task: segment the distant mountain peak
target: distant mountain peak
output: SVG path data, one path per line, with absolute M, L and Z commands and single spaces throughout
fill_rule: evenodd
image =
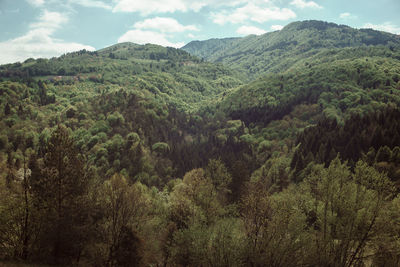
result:
M 346 28 L 350 29 L 351 27 L 344 25 L 339 25 L 335 23 L 323 21 L 315 20 L 307 20 L 303 21 L 299 21 L 293 22 L 284 27 L 282 30 L 297 30 L 310 29 L 321 30 L 325 30 L 329 28 Z
M 181 48 L 193 55 L 198 56 L 212 62 L 221 62 L 241 72 L 246 73 L 249 77 L 253 78 L 269 72 L 280 72 L 288 69 L 295 64 L 301 59 L 305 59 L 313 55 L 329 50 L 349 48 L 363 48 L 373 46 L 382 46 L 392 49 L 396 48 L 400 49 L 400 37 L 396 35 L 385 32 L 368 29 L 356 29 L 345 25 L 341 25 L 329 22 L 314 20 L 292 22 L 279 31 L 270 32 L 259 36 L 251 35 L 240 38 L 232 38 L 214 39 L 192 42 Z

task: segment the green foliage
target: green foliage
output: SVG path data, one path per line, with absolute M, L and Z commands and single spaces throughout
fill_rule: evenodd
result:
M 302 65 L 308 67 L 315 64 L 316 60 L 321 56 L 325 57 L 328 53 L 332 57 L 339 53 L 346 53 L 346 48 L 356 47 L 353 51 L 357 51 L 357 57 L 361 57 L 371 55 L 370 47 L 375 46 L 379 46 L 379 54 L 383 55 L 388 54 L 395 54 L 392 52 L 400 47 L 400 41 L 398 36 L 369 29 L 357 30 L 347 26 L 324 22 L 323 21 L 312 21 L 295 22 L 291 23 L 281 30 L 257 36 L 253 35 L 241 38 L 212 39 L 205 41 L 194 41 L 186 45 L 182 49 L 194 55 L 199 56 L 211 62 L 221 62 L 241 72 L 245 73 L 251 78 L 256 78 L 263 74 L 270 72 L 278 73 L 283 72 L 297 65 Z M 382 48 L 386 45 L 386 49 Z
M 400 71 L 399 60 L 391 58 L 383 60 L 379 58 L 372 58 L 368 60 L 356 58 L 335 60 L 330 59 L 334 62 L 322 63 L 306 69 L 295 68 L 279 74 L 271 74 L 231 91 L 225 96 L 219 99 L 218 106 L 233 118 L 242 120 L 247 124 L 254 122 L 261 122 L 265 124 L 273 120 L 281 119 L 291 111 L 293 107 L 302 103 L 313 104 L 318 103 L 326 117 L 334 118 L 339 121 L 351 114 L 365 114 L 375 109 L 391 105 L 400 105 L 398 91 L 394 85 L 386 86 L 385 80 L 393 81 L 396 72 Z
M 107 118 L 108 124 L 112 127 L 122 126 L 122 125 L 125 121 L 123 116 L 118 112 L 114 112 L 114 113 L 109 115 Z
M 352 165 L 364 154 L 370 164 L 382 162 L 397 162 L 393 158 L 391 149 L 393 149 L 400 143 L 400 128 L 399 119 L 400 113 L 398 109 L 389 108 L 369 114 L 362 117 L 355 115 L 345 121 L 344 125 L 338 125 L 336 120 L 326 119 L 320 121 L 316 126 L 305 129 L 298 137 L 296 142 L 299 146 L 295 152 L 291 164 L 295 176 L 299 175 L 302 170 L 312 161 L 325 164 L 326 166 L 336 157 L 337 152 L 344 160 L 349 160 Z M 397 167 L 392 166 L 385 168 L 381 163 L 381 170 L 387 170 L 391 169 L 389 175 L 393 180 L 397 180 L 396 171 Z
M 231 175 L 224 164 L 221 160 L 210 159 L 206 169 L 205 172 L 206 177 L 208 177 L 212 182 L 214 186 L 217 191 L 219 200 L 223 203 L 226 203 L 227 198 L 230 193 L 231 193 L 230 186 L 232 179 Z
M 169 145 L 167 143 L 159 142 L 152 145 L 152 150 L 158 153 L 164 154 L 162 153 L 167 153 L 170 149 Z
M 380 232 L 384 232 L 384 229 L 377 228 L 377 221 L 382 215 L 382 209 L 385 205 L 385 200 L 390 196 L 393 189 L 386 175 L 378 172 L 364 162 L 358 162 L 352 174 L 348 167 L 336 158 L 327 169 L 316 168 L 305 184 L 315 201 L 312 214 L 314 214 L 321 219 L 314 220 L 313 226 L 319 233 L 316 237 L 315 241 L 323 245 L 316 251 L 318 265 L 325 265 L 329 262 L 333 262 L 340 265 L 348 265 L 357 264 L 364 261 L 362 255 L 374 236 L 379 236 Z
M 146 208 L 146 201 L 140 190 L 140 185 L 128 185 L 126 178 L 119 174 L 114 174 L 110 180 L 105 181 L 100 190 L 102 194 L 100 197 L 101 203 L 101 210 L 103 213 L 103 217 L 100 223 L 99 228 L 104 238 L 105 251 L 102 256 L 103 264 L 114 266 L 140 266 L 142 256 L 141 249 L 141 241 L 135 233 L 140 224 L 140 220 L 145 216 Z
M 372 264 L 397 266 L 399 261 L 399 198 L 393 186 L 400 188 L 399 110 L 400 70 L 399 37 L 390 34 L 313 21 L 288 24 L 283 30 L 264 35 L 192 43 L 184 48 L 217 64 L 199 59 L 182 50 L 151 45 L 119 44 L 94 52 L 80 51 L 49 59 L 30 59 L 25 62 L 0 66 L 0 258 L 65 265 L 107 266 L 360 266 Z M 339 160 L 338 154 L 349 163 Z
M 87 177 L 85 176 L 83 163 L 66 128 L 62 126 L 58 126 L 53 132 L 48 142 L 43 166 L 36 167 L 32 173 L 31 184 L 33 195 L 33 200 L 42 212 L 41 223 L 47 226 L 52 225 L 52 231 L 47 231 L 40 233 L 40 247 L 44 248 L 48 254 L 46 260 L 56 263 L 62 261 L 69 262 L 79 256 L 79 242 L 82 242 L 82 234 L 79 230 L 81 226 L 85 224 L 86 210 L 79 206 L 85 202 L 85 196 L 88 188 L 87 181 Z

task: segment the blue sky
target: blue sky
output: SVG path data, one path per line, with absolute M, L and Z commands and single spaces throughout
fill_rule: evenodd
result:
M 165 46 L 179 47 L 193 40 L 200 40 L 256 34 L 279 30 L 290 22 L 302 20 L 315 19 L 344 24 L 357 28 L 370 28 L 400 34 L 400 0 L 245 0 L 201 0 L 197 1 L 187 0 L 0 0 L 0 64 L 22 61 L 31 57 L 35 58 L 59 56 L 64 53 L 84 49 L 91 50 L 100 49 L 116 43 L 129 41 L 141 44 L 153 43 Z

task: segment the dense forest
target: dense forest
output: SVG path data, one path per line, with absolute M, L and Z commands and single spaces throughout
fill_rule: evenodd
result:
M 0 263 L 33 266 L 62 265 L 71 266 L 400 266 L 400 36 L 367 29 L 360 30 L 321 21 L 293 22 L 281 30 L 264 35 L 191 42 L 181 49 L 123 43 L 92 52 L 84 50 L 49 59 L 33 59 L 0 66 Z

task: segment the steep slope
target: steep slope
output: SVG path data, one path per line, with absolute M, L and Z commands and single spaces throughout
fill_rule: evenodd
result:
M 303 171 L 309 163 L 313 161 L 326 166 L 340 153 L 341 158 L 349 161 L 352 166 L 361 158 L 370 164 L 375 165 L 381 171 L 385 171 L 392 180 L 396 181 L 398 188 L 400 184 L 400 143 L 400 111 L 392 106 L 387 108 L 378 110 L 363 116 L 355 115 L 346 120 L 343 125 L 338 125 L 336 120 L 328 119 L 321 120 L 317 125 L 308 128 L 297 137 L 296 144 L 298 148 L 295 153 L 292 160 L 291 167 L 298 176 L 298 180 L 302 179 L 300 172 L 306 173 L 308 171 Z
M 241 119 L 247 123 L 256 122 L 267 123 L 273 120 L 281 118 L 290 112 L 295 105 L 305 103 L 309 104 L 318 103 L 327 117 L 336 118 L 339 122 L 350 113 L 366 114 L 379 106 L 392 103 L 396 106 L 400 106 L 400 53 L 392 55 L 398 58 L 369 57 L 342 59 L 332 60 L 318 64 L 309 63 L 279 74 L 271 74 L 231 91 L 220 99 L 218 106 L 234 119 Z
M 215 137 L 222 143 L 232 140 L 246 144 L 251 147 L 252 157 L 256 158 L 257 164 L 262 164 L 270 157 L 275 154 L 288 155 L 288 150 L 294 149 L 296 136 L 305 129 L 325 119 L 333 120 L 340 125 L 355 116 L 364 117 L 388 108 L 400 106 L 400 52 L 391 52 L 389 48 L 385 49 L 376 48 L 387 56 L 356 57 L 358 50 L 350 48 L 342 50 L 343 56 L 334 55 L 326 58 L 317 64 L 313 61 L 302 66 L 294 67 L 284 73 L 270 74 L 220 95 L 218 99 L 201 109 L 201 116 L 206 118 L 224 114 L 228 123 L 221 123 L 219 127 L 215 132 Z M 375 48 L 365 48 L 374 52 Z M 353 56 L 346 59 L 345 54 Z
M 397 37 L 390 34 L 368 30 L 355 30 L 346 26 L 312 21 L 290 24 L 281 31 L 261 36 L 251 36 L 242 39 L 232 38 L 197 43 L 197 50 L 214 49 L 216 55 L 221 49 L 231 56 L 239 48 L 244 49 L 231 64 L 239 69 L 246 56 L 259 60 L 253 64 L 262 66 L 267 52 L 270 66 L 264 66 L 269 73 L 245 85 L 239 74 L 218 63 L 205 62 L 182 50 L 151 45 L 119 44 L 94 52 L 81 51 L 48 60 L 41 59 L 0 66 L 1 88 L 1 106 L 5 112 L 1 119 L 3 127 L 4 149 L 18 149 L 23 129 L 29 126 L 35 134 L 29 137 L 34 147 L 44 150 L 46 131 L 61 121 L 73 130 L 80 149 L 87 152 L 92 163 L 102 172 L 109 173 L 125 170 L 133 179 L 142 179 L 150 184 L 168 180 L 172 175 L 181 174 L 194 167 L 204 166 L 210 158 L 220 158 L 233 170 L 239 161 L 246 162 L 249 171 L 242 177 L 248 177 L 251 171 L 265 162 L 274 152 L 285 153 L 293 146 L 296 134 L 306 127 L 315 123 L 323 116 L 334 119 L 341 123 L 353 114 L 366 114 L 391 105 L 400 106 L 400 51 L 397 46 Z M 143 147 L 131 155 L 128 148 L 138 140 Z M 222 61 L 234 59 L 228 55 Z
M 61 122 L 70 128 L 79 148 L 99 175 L 108 177 L 114 173 L 122 171 L 134 180 L 140 180 L 145 183 L 154 185 L 166 182 L 174 176 L 208 161 L 208 157 L 202 158 L 194 147 L 208 140 L 208 131 L 195 112 L 202 103 L 214 99 L 215 95 L 242 84 L 232 71 L 219 64 L 204 62 L 182 50 L 152 45 L 140 45 L 124 43 L 94 52 L 81 51 L 50 59 L 30 59 L 25 62 L 0 66 L 0 125 L 0 151 L 9 153 L 29 148 L 42 153 L 46 148 L 46 141 L 52 128 Z M 217 153 L 208 147 L 200 148 L 208 153 Z
M 400 36 L 368 29 L 362 29 L 358 30 L 347 26 L 319 21 L 304 21 L 302 22 L 295 22 L 288 25 L 281 30 L 258 36 L 253 35 L 242 38 L 232 39 L 211 40 L 200 42 L 192 42 L 183 47 L 182 49 L 194 55 L 200 56 L 211 62 L 220 62 L 233 68 L 244 72 L 248 74 L 250 78 L 256 78 L 263 74 L 272 72 L 276 73 L 285 71 L 301 60 L 305 60 L 312 56 L 318 56 L 319 53 L 325 53 L 327 50 L 354 47 L 377 46 L 384 46 L 393 50 L 400 48 Z

